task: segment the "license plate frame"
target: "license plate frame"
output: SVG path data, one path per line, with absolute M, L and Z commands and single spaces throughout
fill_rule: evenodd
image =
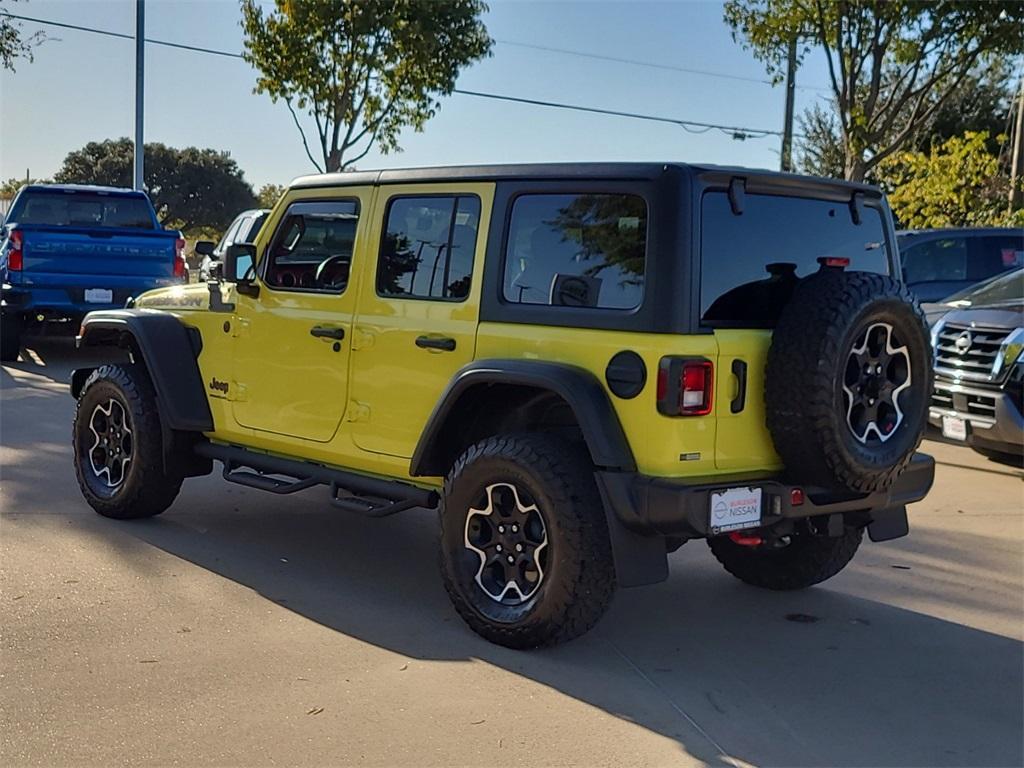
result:
M 113 303 L 113 290 L 104 288 L 87 288 L 84 292 L 84 300 L 86 303 L 107 304 Z
M 969 434 L 969 423 L 964 417 L 944 415 L 942 418 L 942 433 L 943 437 L 960 442 L 966 442 Z
M 730 487 L 709 492 L 708 515 L 709 531 L 714 534 L 760 527 L 763 519 L 763 489 L 759 487 Z

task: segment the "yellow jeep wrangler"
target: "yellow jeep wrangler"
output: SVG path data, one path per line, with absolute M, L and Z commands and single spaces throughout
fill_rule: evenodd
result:
M 853 557 L 865 529 L 875 542 L 907 534 L 906 504 L 922 499 L 933 482 L 934 462 L 916 451 L 927 420 L 932 354 L 922 314 L 901 282 L 891 216 L 881 193 L 871 186 L 734 168 L 645 163 L 461 167 L 318 175 L 296 179 L 275 207 L 254 244 L 234 245 L 225 255 L 218 280 L 146 292 L 123 309 L 90 313 L 81 326 L 80 346 L 113 345 L 124 350 L 124 362 L 74 372 L 71 389 L 78 402 L 73 432 L 76 473 L 87 502 L 101 515 L 121 519 L 153 516 L 170 507 L 185 477 L 209 474 L 216 459 L 228 481 L 282 495 L 325 485 L 331 503 L 346 512 L 377 518 L 419 507 L 439 510 L 442 577 L 456 609 L 474 631 L 494 642 L 519 648 L 560 642 L 582 634 L 600 619 L 616 588 L 666 579 L 668 554 L 687 540 L 705 538 L 727 571 L 748 583 L 771 589 L 802 589 L 836 575 Z

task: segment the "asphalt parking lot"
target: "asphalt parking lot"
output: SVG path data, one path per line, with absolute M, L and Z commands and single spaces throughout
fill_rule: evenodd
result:
M 701 542 L 690 542 L 671 558 L 672 577 L 662 585 L 620 592 L 609 614 L 588 637 L 556 649 L 525 653 L 494 647 L 473 635 L 451 610 L 436 571 L 434 517 L 419 511 L 374 522 L 329 509 L 316 491 L 281 498 L 223 483 L 218 474 L 188 482 L 172 509 L 153 520 L 119 523 L 97 517 L 80 497 L 72 470 L 69 434 L 74 404 L 65 384 L 77 358 L 69 341 L 29 342 L 31 361 L 4 366 L 0 394 L 0 598 L 3 619 L 0 673 L 0 765 L 438 765 L 783 765 L 1020 766 L 1024 715 L 1024 473 L 986 460 L 961 447 L 926 442 L 939 464 L 935 489 L 926 501 L 911 508 L 911 536 L 885 545 L 865 543 L 851 567 L 825 585 L 800 593 L 769 593 L 746 587 L 724 573 Z

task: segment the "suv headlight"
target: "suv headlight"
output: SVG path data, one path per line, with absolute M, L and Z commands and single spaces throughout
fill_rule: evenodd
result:
M 1020 358 L 1022 350 L 1024 350 L 1024 328 L 1016 328 L 1002 342 L 996 356 L 993 366 L 991 378 L 997 379 L 1004 369 L 1014 364 Z

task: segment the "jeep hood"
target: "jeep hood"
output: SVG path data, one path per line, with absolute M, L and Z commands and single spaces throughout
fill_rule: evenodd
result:
M 209 310 L 209 289 L 207 283 L 192 283 L 194 284 L 178 285 L 148 291 L 135 298 L 134 306 L 140 308 L 186 310 Z

